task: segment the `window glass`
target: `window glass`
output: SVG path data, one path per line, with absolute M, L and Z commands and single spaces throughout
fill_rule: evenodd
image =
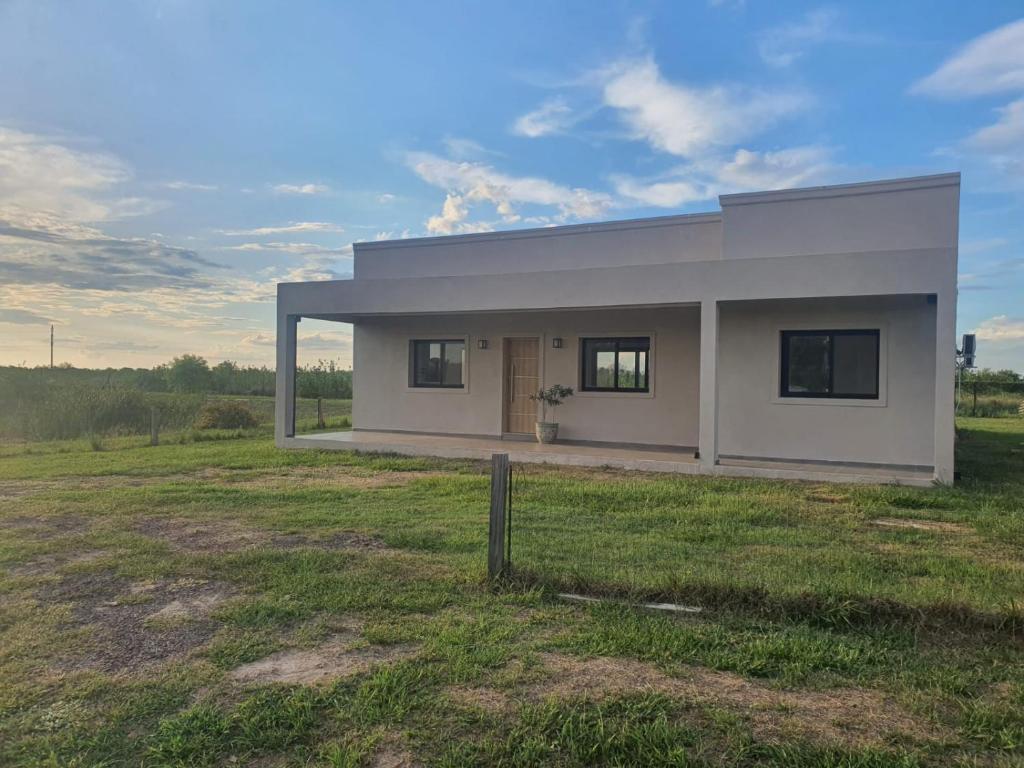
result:
M 631 350 L 620 350 L 618 353 L 618 382 L 617 386 L 620 388 L 636 388 L 638 385 L 638 352 Z
M 834 361 L 833 388 L 836 393 L 857 396 L 877 396 L 878 368 L 878 336 L 870 334 L 837 334 L 833 340 L 833 355 Z
M 444 345 L 444 366 L 442 380 L 445 385 L 462 385 L 463 360 L 465 351 L 463 342 L 449 342 Z
M 462 387 L 465 351 L 465 343 L 460 340 L 417 340 L 412 342 L 412 387 Z
M 583 357 L 584 369 L 583 388 L 598 389 L 614 388 L 615 372 L 615 348 L 613 340 L 584 339 L 583 344 Z
M 596 391 L 648 391 L 648 372 L 650 339 L 646 337 L 629 338 L 581 339 L 582 389 Z
M 829 335 L 792 335 L 789 340 L 788 390 L 793 393 L 827 394 L 829 390 L 830 371 L 829 360 Z
M 782 331 L 782 366 L 781 397 L 817 397 L 878 399 L 879 330 Z

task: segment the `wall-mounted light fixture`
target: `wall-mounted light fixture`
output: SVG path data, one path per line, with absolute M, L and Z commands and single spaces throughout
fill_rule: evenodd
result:
M 563 341 L 561 337 L 552 337 L 552 347 L 556 349 L 560 349 L 563 345 Z
M 477 344 L 478 349 L 482 350 L 486 350 L 488 347 L 488 339 L 478 339 Z

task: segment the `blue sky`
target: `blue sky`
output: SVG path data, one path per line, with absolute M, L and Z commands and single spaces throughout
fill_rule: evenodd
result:
M 960 331 L 977 331 L 981 365 L 1024 368 L 1024 6 L 1016 2 L 866 2 L 834 4 L 724 0 L 680 2 L 351 3 L 319 2 L 66 2 L 0 0 L 0 363 L 45 363 L 49 324 L 56 323 L 57 359 L 80 365 L 149 365 L 189 351 L 211 359 L 273 364 L 273 288 L 277 281 L 349 276 L 353 241 L 714 210 L 720 193 L 962 170 Z M 350 361 L 350 337 L 344 326 L 303 323 L 302 355 Z

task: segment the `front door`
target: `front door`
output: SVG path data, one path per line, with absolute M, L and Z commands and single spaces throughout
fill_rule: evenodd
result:
M 530 434 L 534 432 L 534 426 L 537 419 L 537 403 L 529 399 L 531 394 L 536 394 L 540 387 L 539 366 L 539 340 L 535 338 L 514 338 L 505 340 L 505 357 L 504 366 L 505 384 L 504 431 L 508 433 L 521 434 Z

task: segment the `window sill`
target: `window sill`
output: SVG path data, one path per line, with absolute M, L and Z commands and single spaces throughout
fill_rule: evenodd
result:
M 588 398 L 610 398 L 641 399 L 654 399 L 654 391 L 640 392 L 606 391 L 581 391 L 577 390 L 575 397 Z
M 457 394 L 469 394 L 469 387 L 465 386 L 460 388 L 452 387 L 416 387 L 407 385 L 404 390 L 408 393 L 415 393 L 446 394 L 450 395 Z
M 823 398 L 783 397 L 775 396 L 771 401 L 776 404 L 791 405 L 803 405 L 853 407 L 887 407 L 886 397 L 881 396 L 877 399 L 839 398 Z

